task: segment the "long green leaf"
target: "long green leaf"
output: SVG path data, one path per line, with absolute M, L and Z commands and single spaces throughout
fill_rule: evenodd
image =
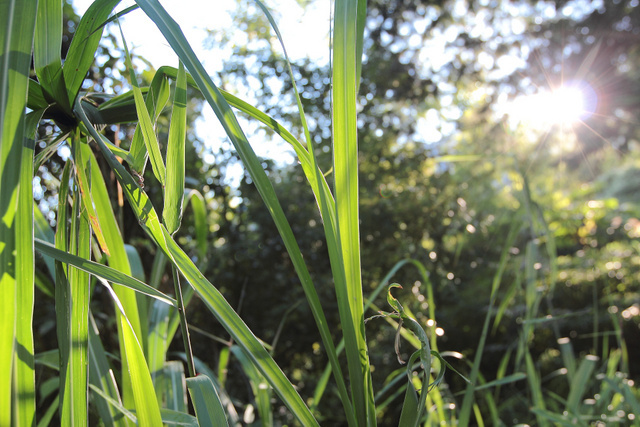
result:
M 209 426 L 213 427 L 224 426 L 228 426 L 228 424 L 222 403 L 212 382 L 207 376 L 201 375 L 186 380 L 188 389 L 191 396 L 198 420 L 201 427 Z
M 109 266 L 123 274 L 131 276 L 131 268 L 121 231 L 118 226 L 106 186 L 95 156 L 88 145 L 82 144 L 83 158 L 89 158 L 91 162 L 91 178 L 92 188 L 91 193 L 98 221 L 103 231 L 105 243 L 109 250 L 108 262 Z M 133 289 L 118 286 L 114 289 L 138 338 L 144 343 L 146 336 L 143 331 L 136 293 Z M 123 346 L 120 349 L 122 364 L 122 397 L 125 405 L 132 406 L 134 402 Z M 118 336 L 122 338 L 122 332 L 118 318 L 119 314 L 117 310 L 116 317 L 118 328 Z
M 207 221 L 206 203 L 204 198 L 200 192 L 193 189 L 185 190 L 185 198 L 184 203 L 191 205 L 194 217 L 196 240 L 199 258 L 200 256 L 199 262 L 202 262 L 205 258 L 207 253 L 208 243 L 209 225 Z
M 273 28 L 281 44 L 286 60 L 288 73 L 292 81 L 297 104 L 308 147 L 303 154 L 299 152 L 298 157 L 303 157 L 306 153 L 308 158 L 306 165 L 301 161 L 306 176 L 318 203 L 325 233 L 332 271 L 337 288 L 344 288 L 345 273 L 337 241 L 337 234 L 335 219 L 335 204 L 322 173 L 317 165 L 314 143 L 309 131 L 302 104 L 284 42 L 277 25 L 267 7 L 259 0 L 255 0 L 267 17 Z M 324 330 L 320 328 L 321 335 L 323 340 L 341 400 L 349 425 L 356 425 L 356 419 L 348 394 L 346 386 L 338 360 L 338 355 L 331 338 Z
M 125 286 L 136 291 L 157 299 L 169 305 L 175 306 L 175 299 L 172 298 L 152 287 L 140 281 L 117 270 L 58 249 L 46 242 L 35 238 L 35 247 L 41 252 L 55 259 L 75 267 L 81 270 L 108 281 L 116 284 Z
M 94 60 L 95 54 L 102 36 L 102 23 L 106 20 L 120 0 L 103 0 L 93 2 L 82 17 L 80 22 L 76 30 L 68 51 L 63 67 L 63 73 L 66 86 L 68 93 L 68 99 L 74 104 L 80 90 L 83 82 Z
M 67 115 L 71 114 L 70 102 L 66 87 L 62 69 L 61 53 L 63 30 L 63 2 L 59 0 L 39 0 L 38 7 L 37 21 L 34 44 L 34 64 L 37 77 L 45 96 L 51 103 L 57 103 Z
M 148 110 L 138 82 L 124 35 L 121 28 L 120 29 L 125 51 L 125 61 L 128 69 L 130 82 L 132 86 L 137 114 L 138 114 L 138 126 L 141 130 L 142 136 L 151 161 L 152 170 L 156 178 L 165 189 L 166 172 L 152 120 Z
M 75 171 L 84 209 L 84 213 L 87 215 L 102 251 L 109 256 L 109 251 L 95 211 L 92 195 L 91 182 L 89 178 L 91 175 L 91 165 L 90 158 L 83 154 L 83 147 L 77 146 L 75 153 Z M 79 140 L 77 144 L 82 144 Z
M 37 0 L 8 0 L 0 2 L 0 285 L 3 295 L 0 301 L 0 364 L 3 368 L 0 373 L 0 425 L 10 425 L 12 418 L 12 377 L 15 342 L 16 300 L 18 282 L 16 278 L 16 214 L 18 210 L 18 199 L 25 128 L 25 108 L 27 100 L 28 79 L 37 8 Z M 29 163 L 28 168 L 33 168 Z
M 334 16 L 333 83 L 332 101 L 333 109 L 333 163 L 335 178 L 336 219 L 338 243 L 344 265 L 345 282 L 335 282 L 341 321 L 344 329 L 347 358 L 354 407 L 359 425 L 375 425 L 375 412 L 363 320 L 363 303 L 360 261 L 359 213 L 358 192 L 358 161 L 356 99 L 358 64 L 360 60 L 357 56 L 357 30 L 358 0 L 336 0 Z
M 16 323 L 16 346 L 17 350 L 14 355 L 16 371 L 14 400 L 16 400 L 14 422 L 19 425 L 33 425 L 35 418 L 35 388 L 33 328 L 35 267 L 33 241 L 34 231 L 33 176 L 34 140 L 37 127 L 44 110 L 32 111 L 27 117 L 26 124 L 27 135 L 22 150 L 22 162 L 18 206 L 18 214 L 16 219 L 17 281 L 16 306 L 17 310 Z
M 169 98 L 170 90 L 167 80 L 162 73 L 156 72 L 147 91 L 145 99 L 145 103 L 147 110 L 152 122 L 155 122 L 162 111 Z M 137 126 L 132 141 L 130 149 L 131 163 L 131 167 L 142 176 L 145 169 L 148 153 L 145 140 L 141 126 Z M 129 94 L 124 94 L 123 102 L 130 102 L 136 111 L 136 104 L 135 97 L 136 89 L 130 92 L 131 99 L 127 101 L 125 97 Z M 145 88 L 139 88 L 144 93 Z
M 110 286 L 106 285 L 117 308 L 121 313 L 120 320 L 123 333 L 123 338 L 122 343 L 125 348 L 125 353 L 127 360 L 127 365 L 130 373 L 138 422 L 139 425 L 152 427 L 162 425 L 162 419 L 151 377 L 144 355 L 142 347 L 136 336 L 134 331 L 131 325 L 126 318 L 126 314 L 117 296 Z
M 88 334 L 90 287 L 90 277 L 87 272 L 70 268 L 67 272 L 67 280 L 65 284 L 67 288 L 66 297 L 62 302 L 65 306 L 60 308 L 66 311 L 65 337 L 64 344 L 66 357 L 60 361 L 65 364 L 64 370 L 65 374 L 61 379 L 61 425 L 87 426 L 88 422 Z M 89 223 L 86 217 L 80 214 L 84 208 L 79 190 L 76 186 L 73 197 L 73 205 L 74 213 L 71 217 L 69 240 L 69 254 L 85 259 L 90 258 L 91 231 Z M 75 149 L 79 149 L 77 138 L 74 142 Z
M 172 234 L 179 229 L 182 216 L 184 195 L 185 171 L 186 112 L 187 94 L 186 72 L 182 63 L 180 62 L 177 80 L 170 125 L 166 159 L 167 163 L 166 180 L 164 195 L 163 221 L 168 231 Z

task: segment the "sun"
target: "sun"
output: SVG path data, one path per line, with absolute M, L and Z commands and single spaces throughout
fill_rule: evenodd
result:
M 570 126 L 585 120 L 594 113 L 597 102 L 594 90 L 585 82 L 572 82 L 550 90 L 545 89 L 534 94 L 521 96 L 515 99 L 508 110 L 509 118 L 519 124 L 524 124 L 537 127 L 551 127 L 555 125 Z

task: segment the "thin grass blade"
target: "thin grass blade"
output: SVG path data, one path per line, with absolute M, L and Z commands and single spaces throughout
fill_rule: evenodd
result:
M 63 30 L 63 2 L 59 0 L 39 0 L 38 4 L 37 21 L 34 44 L 34 64 L 37 77 L 45 97 L 51 103 L 55 102 L 67 115 L 71 115 L 71 109 L 62 69 L 61 53 Z
M 37 8 L 37 0 L 8 0 L 0 2 L 0 178 L 0 252 L 0 287 L 4 295 L 0 300 L 0 364 L 3 368 L 0 373 L 0 425 L 10 425 L 12 417 L 12 403 L 11 403 L 16 313 L 17 276 L 16 267 L 16 217 L 21 169 L 22 150 L 25 132 L 24 114 L 27 101 L 28 79 Z M 25 167 L 33 168 L 31 164 Z
M 91 182 L 92 186 L 91 193 L 98 221 L 103 231 L 104 239 L 109 254 L 107 258 L 109 266 L 123 274 L 131 276 L 132 272 L 128 255 L 126 251 L 122 233 L 117 223 L 105 182 L 95 156 L 87 144 L 82 144 L 83 158 L 90 158 Z M 136 292 L 126 287 L 116 286 L 114 289 L 139 340 L 145 342 L 140 314 Z M 124 353 L 124 348 L 120 346 L 121 359 L 123 364 L 121 389 L 123 402 L 127 407 L 132 407 L 134 403 L 132 390 Z M 122 340 L 122 331 L 117 317 L 121 315 L 116 311 L 116 321 L 119 339 Z
M 145 104 L 151 120 L 154 124 L 169 99 L 170 93 L 170 89 L 167 80 L 162 73 L 156 72 L 149 88 L 139 88 L 143 92 L 147 89 L 145 100 Z M 145 169 L 148 156 L 148 152 L 142 127 L 137 125 L 132 141 L 130 149 L 131 163 L 131 167 L 142 176 Z M 132 102 L 135 111 L 137 109 L 135 98 L 136 89 L 130 92 L 131 99 L 127 102 Z M 129 94 L 125 94 L 122 96 L 129 96 Z
M 341 321 L 344 331 L 352 397 L 358 425 L 376 425 L 373 394 L 364 328 L 364 321 L 360 258 L 358 179 L 358 156 L 357 133 L 356 100 L 358 64 L 360 60 L 357 56 L 358 30 L 358 0 L 336 0 L 334 16 L 333 51 L 332 103 L 333 117 L 333 166 L 335 175 L 334 190 L 336 208 L 337 244 L 343 263 L 345 282 L 336 281 L 336 290 Z
M 61 419 L 62 425 L 86 426 L 88 422 L 88 334 L 90 287 L 90 277 L 87 272 L 75 269 L 67 269 L 68 291 L 65 310 L 68 310 L 68 323 L 65 327 L 68 339 L 68 354 L 66 370 L 64 378 L 64 382 Z M 73 203 L 74 213 L 71 218 L 69 241 L 69 253 L 83 259 L 91 259 L 91 232 L 90 225 L 86 217 L 80 214 L 86 208 L 83 204 L 79 190 L 76 186 Z M 78 149 L 79 140 L 75 139 L 74 148 Z
M 207 221 L 206 203 L 204 198 L 200 192 L 194 189 L 190 189 L 185 192 L 185 198 L 184 203 L 191 205 L 194 217 L 196 240 L 198 253 L 201 263 L 205 258 L 207 253 L 208 243 L 209 225 Z
M 77 147 L 75 161 L 75 167 L 76 177 L 80 191 L 83 205 L 85 209 L 83 213 L 87 215 L 99 244 L 102 251 L 108 256 L 110 253 L 107 245 L 95 211 L 91 188 L 91 182 L 89 178 L 91 174 L 91 163 L 89 158 L 83 155 L 83 151 L 88 154 L 82 147 Z
M 152 169 L 154 175 L 163 188 L 165 189 L 166 171 L 155 132 L 152 120 L 144 100 L 136 75 L 124 35 L 120 27 L 120 31 L 125 51 L 125 62 L 128 69 L 130 82 L 132 86 L 137 114 L 138 114 L 138 126 L 141 130 L 142 136 L 151 161 Z
M 74 104 L 81 88 L 81 86 L 94 60 L 96 50 L 102 37 L 102 24 L 112 12 L 120 0 L 94 1 L 82 17 L 80 22 L 76 30 L 68 51 L 63 67 L 63 72 L 65 83 L 68 93 L 68 99 Z
M 106 285 L 117 308 L 121 312 L 120 321 L 123 333 L 123 339 L 122 344 L 124 345 L 127 364 L 131 377 L 131 381 L 135 403 L 136 415 L 139 425 L 152 427 L 162 425 L 162 419 L 157 399 L 147 364 L 142 347 L 136 336 L 134 331 L 131 325 L 126 318 L 126 314 L 117 296 L 111 287 Z
M 16 225 L 16 241 L 17 281 L 16 306 L 17 312 L 15 333 L 17 350 L 14 354 L 15 372 L 15 410 L 14 422 L 18 425 L 32 425 L 35 421 L 35 384 L 33 326 L 35 265 L 33 241 L 34 231 L 33 172 L 33 165 L 36 128 L 45 110 L 30 112 L 26 121 L 26 136 L 25 143 L 22 149 L 22 165 L 20 173 L 20 184 Z
M 154 288 L 136 279 L 110 267 L 89 260 L 58 249 L 50 244 L 38 239 L 34 239 L 36 249 L 41 252 L 57 260 L 74 267 L 77 269 L 116 284 L 121 285 L 147 295 L 174 307 L 176 303 L 174 299 Z
M 164 195 L 163 223 L 171 235 L 180 227 L 183 209 L 185 174 L 185 146 L 187 118 L 186 114 L 187 92 L 186 73 L 183 65 L 180 61 L 170 125 L 166 159 L 167 163 L 166 180 Z

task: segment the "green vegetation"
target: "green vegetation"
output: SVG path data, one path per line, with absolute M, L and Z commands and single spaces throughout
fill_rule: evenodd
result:
M 136 6 L 122 9 L 119 0 L 96 0 L 81 18 L 60 0 L 7 0 L 0 3 L 0 129 L 0 287 L 0 426 L 9 425 L 379 425 L 640 425 L 640 304 L 640 201 L 636 187 L 640 163 L 636 125 L 639 57 L 629 41 L 640 27 L 634 1 L 593 8 L 585 2 L 504 2 L 403 2 L 334 0 L 330 65 L 291 62 L 272 11 L 259 0 L 240 9 L 246 32 L 268 42 L 234 46 L 217 85 L 159 0 L 136 0 Z M 536 86 L 560 87 L 565 75 L 586 82 L 598 98 L 598 108 L 580 122 L 538 124 L 536 129 L 516 120 L 515 105 L 498 102 Z M 124 34 L 118 23 L 132 13 L 145 14 L 158 28 L 180 60 L 156 70 L 133 59 L 129 47 L 136 34 Z M 199 109 L 211 107 L 231 144 L 215 152 L 192 131 Z M 289 145 L 298 163 L 286 166 L 257 156 L 251 144 L 277 138 Z M 431 41 L 447 44 L 447 55 L 429 62 L 422 50 Z M 245 171 L 237 186 L 228 185 L 224 172 L 240 160 Z M 248 103 L 224 88 L 254 88 Z M 506 71 L 506 56 L 530 65 Z M 247 121 L 263 127 L 248 135 L 241 125 Z M 485 16 L 484 33 L 470 24 Z

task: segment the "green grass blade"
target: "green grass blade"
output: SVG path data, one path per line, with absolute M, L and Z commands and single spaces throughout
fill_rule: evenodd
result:
M 186 108 L 187 100 L 186 85 L 186 73 L 183 64 L 180 62 L 171 118 L 166 157 L 167 164 L 166 177 L 166 184 L 164 195 L 163 222 L 169 233 L 173 234 L 180 226 L 183 208 L 185 173 L 185 146 L 187 121 Z
M 57 103 L 67 115 L 71 115 L 71 109 L 62 69 L 61 53 L 63 30 L 63 0 L 39 0 L 33 54 L 34 52 L 34 64 L 37 77 L 46 98 L 51 102 Z
M 63 73 L 69 99 L 73 105 L 81 88 L 82 83 L 90 68 L 94 60 L 96 50 L 102 37 L 102 24 L 109 16 L 120 0 L 105 0 L 93 2 L 82 17 L 80 22 L 76 30 L 68 51 L 63 67 Z
M 103 231 L 104 239 L 109 255 L 107 259 L 109 266 L 123 274 L 131 276 L 132 271 L 128 255 L 126 251 L 122 233 L 117 223 L 105 182 L 95 156 L 87 144 L 82 144 L 83 157 L 91 160 L 91 182 L 92 186 L 91 193 L 98 221 Z M 132 289 L 116 285 L 114 289 L 137 336 L 144 344 L 146 336 L 143 332 L 136 292 Z M 121 360 L 123 361 L 121 390 L 124 404 L 130 407 L 134 404 L 132 390 L 124 353 L 124 348 L 120 345 Z M 118 327 L 118 336 L 122 339 L 122 332 L 118 318 L 120 314 L 116 310 L 116 323 Z
M 201 427 L 209 426 L 213 427 L 224 426 L 228 426 L 227 419 L 221 402 L 217 392 L 211 380 L 206 375 L 201 375 L 191 378 L 186 378 L 187 385 L 196 413 L 199 423 Z
M 194 216 L 196 239 L 197 247 L 199 258 L 199 262 L 202 262 L 205 258 L 207 253 L 208 243 L 209 225 L 207 222 L 206 203 L 204 198 L 200 192 L 193 189 L 188 189 L 185 194 L 185 204 L 191 204 Z
M 152 427 L 162 425 L 162 419 L 151 377 L 144 355 L 142 347 L 136 336 L 134 331 L 131 325 L 126 318 L 126 314 L 117 296 L 110 286 L 106 285 L 110 293 L 113 300 L 121 314 L 120 321 L 123 333 L 122 345 L 124 345 L 127 364 L 131 378 L 137 418 L 139 425 Z
M 87 365 L 88 347 L 88 316 L 89 294 L 89 274 L 71 268 L 65 273 L 61 265 L 57 268 L 56 287 L 56 313 L 58 317 L 58 338 L 60 353 L 60 394 L 61 398 L 60 407 L 60 417 L 62 425 L 87 425 L 88 417 L 88 401 L 87 397 L 88 377 Z M 73 213 L 70 217 L 69 232 L 68 252 L 80 258 L 90 257 L 90 228 L 88 223 L 81 214 L 81 200 L 77 190 L 73 194 Z M 59 230 L 67 227 L 66 221 L 59 225 Z
M 145 100 L 145 104 L 149 115 L 154 124 L 169 98 L 170 92 L 170 88 L 167 80 L 162 73 L 156 72 L 149 88 L 140 88 L 143 93 L 147 89 Z M 142 175 L 145 169 L 148 153 L 141 126 L 137 126 L 132 141 L 130 150 L 131 162 L 131 167 L 141 175 Z M 130 91 L 131 100 L 123 98 L 122 102 L 132 102 L 135 111 L 136 108 L 135 90 Z M 122 96 L 127 96 L 127 93 Z
M 22 150 L 25 132 L 24 116 L 27 99 L 28 79 L 37 5 L 37 0 L 8 0 L 0 2 L 0 177 L 0 235 L 0 284 L 3 294 L 0 304 L 0 364 L 3 368 L 0 374 L 0 425 L 10 425 L 12 417 L 11 403 L 16 313 L 17 276 L 16 267 L 16 217 L 21 167 Z M 31 169 L 31 165 L 26 166 Z
M 121 285 L 147 295 L 174 307 L 176 303 L 174 299 L 154 288 L 140 281 L 117 270 L 58 249 L 50 244 L 39 239 L 35 239 L 35 246 L 37 250 L 57 260 L 74 267 L 77 269 L 101 278 L 110 282 Z
M 141 130 L 142 136 L 151 161 L 152 169 L 154 175 L 164 189 L 165 187 L 166 171 L 150 114 L 141 91 L 131 59 L 131 57 L 121 28 L 120 31 L 125 51 L 125 60 L 128 70 L 138 116 L 138 126 Z
M 328 247 L 332 271 L 337 288 L 344 288 L 345 274 L 338 245 L 335 221 L 335 205 L 323 175 L 317 165 L 313 140 L 310 135 L 302 104 L 284 42 L 277 25 L 267 7 L 259 0 L 254 0 L 263 11 L 273 28 L 281 44 L 285 56 L 288 72 L 292 82 L 299 113 L 308 146 L 304 153 L 308 159 L 307 164 L 303 168 L 319 206 Z M 324 320 L 321 316 L 317 316 L 316 321 L 320 328 L 321 335 L 329 360 L 341 400 L 349 425 L 355 425 L 356 421 L 338 359 L 336 350 L 331 337 L 321 326 Z M 298 157 L 305 157 L 301 152 Z
M 89 179 L 91 171 L 91 165 L 90 158 L 85 155 L 89 154 L 87 150 L 83 150 L 83 147 L 77 147 L 74 160 L 76 176 L 82 199 L 83 206 L 87 215 L 102 251 L 108 256 L 110 253 L 94 208 L 94 203 L 92 197 L 91 181 Z M 82 144 L 79 140 L 77 144 Z
M 121 398 L 113 372 L 109 364 L 106 353 L 100 339 L 98 328 L 92 315 L 90 313 L 89 342 L 89 380 L 91 389 L 96 388 L 100 389 L 103 394 L 96 393 L 93 400 L 99 413 L 101 422 L 108 426 L 125 426 L 126 423 L 122 416 L 110 402 L 115 401 L 122 405 Z M 110 400 L 106 399 L 103 395 L 109 396 Z
M 18 212 L 16 220 L 16 260 L 18 268 L 16 275 L 18 285 L 16 295 L 16 307 L 17 311 L 15 333 L 17 350 L 14 354 L 15 372 L 14 421 L 15 425 L 33 425 L 35 418 L 35 386 L 33 329 L 35 265 L 33 244 L 34 226 L 33 180 L 34 140 L 37 126 L 45 110 L 33 111 L 27 116 L 26 129 L 27 137 L 22 148 L 22 166 L 20 172 L 20 184 L 18 204 Z
M 332 98 L 333 112 L 333 164 L 335 176 L 335 188 L 337 236 L 345 273 L 345 283 L 335 282 L 341 321 L 344 329 L 346 349 L 353 403 L 357 419 L 359 425 L 375 425 L 375 412 L 363 320 L 363 302 L 361 278 L 360 254 L 358 186 L 358 158 L 356 104 L 357 52 L 357 0 L 336 0 L 334 13 L 333 84 Z

